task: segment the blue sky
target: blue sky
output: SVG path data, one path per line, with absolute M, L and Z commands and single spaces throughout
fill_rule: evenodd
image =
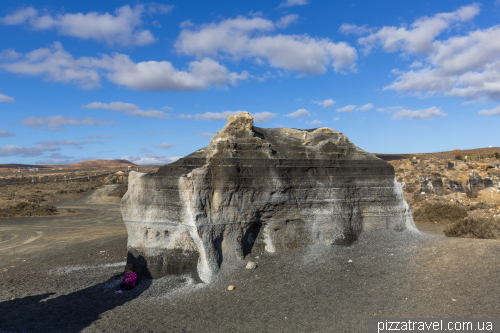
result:
M 173 1 L 169 2 L 107 1 L 55 1 L 0 2 L 0 163 L 47 164 L 67 164 L 95 158 L 125 158 L 139 164 L 166 164 L 207 145 L 212 135 L 223 127 L 228 116 L 243 111 L 251 112 L 258 127 L 331 128 L 341 131 L 364 150 L 379 153 L 413 153 L 500 146 L 500 25 L 500 1 L 318 1 L 312 0 L 254 1 Z

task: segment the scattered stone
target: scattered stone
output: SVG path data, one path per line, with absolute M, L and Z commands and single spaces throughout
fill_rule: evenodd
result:
M 229 285 L 227 289 L 227 290 L 231 291 L 235 289 L 236 288 L 232 285 Z
M 256 263 L 252 262 L 248 262 L 246 266 L 246 269 L 255 269 L 257 267 Z
M 351 259 L 349 259 L 348 262 L 351 263 L 354 261 Z

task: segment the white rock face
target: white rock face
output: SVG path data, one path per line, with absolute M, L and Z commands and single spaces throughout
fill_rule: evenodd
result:
M 169 274 L 191 273 L 202 281 L 209 282 L 215 278 L 223 260 L 241 260 L 250 252 L 274 252 L 314 244 L 351 244 L 363 230 L 371 229 L 416 230 L 413 219 L 391 165 L 354 145 L 340 132 L 327 128 L 304 130 L 286 128 L 268 129 L 254 127 L 252 118 L 247 112 L 228 118 L 227 125 L 213 137 L 209 145 L 171 164 L 161 167 L 155 175 L 132 172 L 129 178 L 129 189 L 122 200 L 122 213 L 128 232 L 128 261 L 134 263 L 140 275 L 156 278 Z

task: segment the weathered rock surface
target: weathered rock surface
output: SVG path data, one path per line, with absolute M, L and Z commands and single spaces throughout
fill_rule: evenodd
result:
M 204 282 L 213 281 L 223 260 L 241 260 L 250 252 L 273 252 L 315 244 L 348 244 L 354 242 L 361 232 L 368 229 L 416 230 L 413 219 L 391 165 L 356 146 L 343 133 L 327 128 L 304 130 L 285 128 L 266 129 L 254 127 L 252 117 L 246 112 L 228 118 L 226 126 L 213 137 L 209 145 L 173 163 L 163 166 L 154 174 L 130 173 L 129 188 L 122 200 L 122 213 L 128 232 L 129 262 L 133 262 L 141 275 L 156 278 L 169 274 L 190 272 Z

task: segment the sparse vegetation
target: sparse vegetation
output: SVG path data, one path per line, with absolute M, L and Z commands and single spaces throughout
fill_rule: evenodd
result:
M 465 158 L 459 154 L 460 155 L 456 155 L 455 158 L 457 160 L 462 160 Z
M 456 222 L 451 226 L 445 229 L 444 232 L 447 237 L 479 238 L 484 239 L 500 239 L 500 223 L 494 218 L 474 218 L 468 217 Z
M 413 215 L 416 221 L 422 222 L 445 223 L 451 223 L 467 217 L 469 211 L 464 207 L 456 204 L 452 204 L 434 203 L 436 204 L 426 205 L 416 210 Z
M 496 159 L 500 159 L 500 153 L 496 152 L 495 151 L 494 155 Z
M 48 216 L 57 214 L 57 207 L 50 205 L 42 205 L 25 202 L 21 202 L 17 204 L 0 210 L 0 217 L 13 217 L 20 216 L 18 217 L 35 216 Z

